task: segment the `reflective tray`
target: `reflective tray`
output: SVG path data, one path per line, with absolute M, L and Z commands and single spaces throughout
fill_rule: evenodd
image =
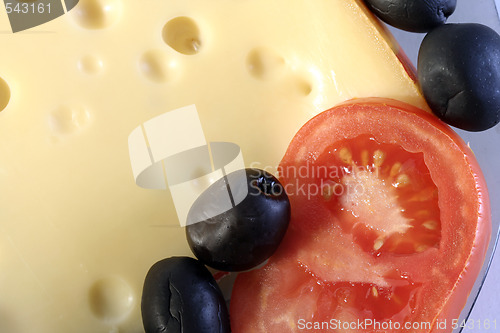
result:
M 466 306 L 462 312 L 459 323 L 466 323 L 465 327 L 459 327 L 453 331 L 454 333 L 463 332 L 500 332 L 500 284 L 500 256 L 494 256 L 499 234 L 500 212 L 500 175 L 498 171 L 500 167 L 500 125 L 484 132 L 474 133 L 456 130 L 464 140 L 470 145 L 476 156 L 484 174 L 489 191 L 492 211 L 492 235 L 485 262 L 478 278 L 470 295 Z M 497 11 L 496 5 L 500 6 L 500 0 L 458 0 L 456 12 L 449 18 L 448 23 L 479 23 L 487 25 L 500 33 L 499 11 Z M 410 33 L 389 27 L 389 28 L 413 63 L 417 64 L 418 48 L 425 34 Z

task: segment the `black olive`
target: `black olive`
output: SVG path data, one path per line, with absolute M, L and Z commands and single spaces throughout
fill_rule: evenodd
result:
M 500 36 L 491 28 L 478 24 L 446 24 L 430 32 L 424 39 L 420 48 L 418 59 L 418 76 L 423 94 L 434 113 L 444 121 L 453 126 L 470 131 L 481 131 L 492 127 L 500 121 Z
M 277 179 L 269 173 L 258 169 L 247 169 L 234 172 L 212 184 L 194 203 L 188 215 L 188 224 L 186 228 L 187 240 L 195 256 L 207 265 L 220 270 L 229 271 L 238 271 L 247 270 L 261 264 L 275 252 L 284 236 L 290 220 L 290 204 L 287 196 L 283 188 Z M 242 189 L 248 192 L 240 202 L 219 214 L 206 218 L 206 212 L 213 209 L 220 198 L 227 196 L 228 184 L 236 184 L 238 179 L 243 174 L 243 181 L 239 190 L 233 185 L 231 189 L 234 194 Z M 193 221 L 198 223 L 189 223 Z
M 446 22 L 447 18 L 453 13 L 456 7 L 456 0 L 365 0 L 368 7 L 381 19 L 385 22 L 397 28 L 413 32 L 426 32 Z
M 203 264 L 195 259 L 187 257 L 172 257 L 155 263 L 150 269 L 145 279 L 142 296 L 141 309 L 144 328 L 146 333 L 161 333 L 165 332 L 172 333 L 223 333 L 230 332 L 230 328 L 228 310 L 221 291 L 211 274 Z

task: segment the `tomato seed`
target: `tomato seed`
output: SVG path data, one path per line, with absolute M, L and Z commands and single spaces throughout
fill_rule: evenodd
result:
M 419 210 L 415 215 L 416 218 L 421 218 L 426 217 L 430 215 L 430 212 L 427 210 Z
M 402 165 L 400 162 L 395 162 L 391 168 L 390 173 L 390 177 L 393 178 L 399 173 Z
M 362 166 L 368 166 L 369 160 L 369 154 L 367 150 L 363 150 L 361 153 L 361 156 Z
M 325 200 L 330 200 L 333 194 L 333 189 L 329 186 L 324 186 L 322 190 L 322 195 Z
M 397 304 L 402 304 L 402 302 L 400 298 L 401 297 L 399 297 L 394 293 L 392 293 L 390 298 Z
M 429 220 L 429 221 L 424 222 L 422 225 L 427 229 L 431 230 L 435 230 L 437 227 L 437 222 L 433 220 Z
M 380 150 L 376 150 L 373 155 L 373 158 L 375 167 L 380 167 L 383 163 L 386 157 L 384 152 Z
M 397 182 L 393 185 L 397 188 L 405 186 L 409 184 L 410 182 L 409 176 L 405 174 L 402 174 L 397 177 L 396 181 Z
M 342 161 L 343 162 L 347 164 L 352 164 L 352 155 L 351 151 L 347 148 L 343 147 L 345 148 L 340 149 L 339 154 L 339 156 Z
M 418 246 L 417 246 L 415 250 L 416 250 L 417 253 L 419 253 L 423 252 L 429 248 L 427 245 L 420 245 Z
M 383 246 L 384 242 L 384 240 L 380 238 L 378 239 L 374 242 L 373 248 L 376 252 L 377 251 Z

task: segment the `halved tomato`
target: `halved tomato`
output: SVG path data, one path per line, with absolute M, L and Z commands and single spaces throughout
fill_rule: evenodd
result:
M 308 122 L 294 137 L 280 165 L 279 177 L 290 198 L 292 210 L 291 224 L 282 245 L 264 268 L 238 275 L 231 298 L 231 325 L 234 333 L 267 332 L 451 332 L 453 320 L 458 317 L 482 265 L 491 233 L 489 200 L 484 179 L 472 152 L 450 128 L 433 116 L 412 106 L 392 100 L 370 99 L 352 101 L 324 112 Z

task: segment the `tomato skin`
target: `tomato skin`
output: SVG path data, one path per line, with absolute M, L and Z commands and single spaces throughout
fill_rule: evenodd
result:
M 370 133 L 378 142 L 399 144 L 408 152 L 422 152 L 432 177 L 439 191 L 439 203 L 441 218 L 441 239 L 438 247 L 407 256 L 385 253 L 376 258 L 377 263 L 411 276 L 412 280 L 417 281 L 420 289 L 411 301 L 414 308 L 408 318 L 415 322 L 428 322 L 433 324 L 433 329 L 418 332 L 451 332 L 451 321 L 458 317 L 481 268 L 491 235 L 491 217 L 487 188 L 479 166 L 472 152 L 458 135 L 445 124 L 429 113 L 399 101 L 384 99 L 373 98 L 349 101 L 318 115 L 301 128 L 292 141 L 280 165 L 281 171 L 291 166 L 298 167 L 315 161 L 328 144 L 345 139 L 351 139 Z M 324 235 L 329 225 L 324 223 L 336 219 L 317 201 L 307 200 L 304 196 L 289 194 L 292 208 L 292 218 L 289 230 L 281 247 L 264 268 L 239 275 L 234 286 L 231 304 L 231 321 L 233 332 L 286 332 L 301 331 L 269 325 L 279 313 L 272 312 L 281 306 L 279 301 L 301 305 L 322 304 L 330 291 L 327 287 L 328 281 L 323 281 L 303 267 L 298 259 L 301 249 L 318 252 L 328 250 L 333 253 L 337 250 L 326 247 L 312 249 L 310 244 L 316 244 L 311 239 Z M 291 290 L 301 290 L 298 285 L 309 286 L 311 293 L 295 297 L 280 294 L 290 278 Z M 279 176 L 283 184 L 292 184 L 296 179 L 285 173 Z M 444 320 L 448 323 L 446 330 L 439 330 L 435 324 Z M 319 311 L 315 314 L 299 312 L 316 319 L 326 316 Z M 295 190 L 293 186 L 286 190 Z

